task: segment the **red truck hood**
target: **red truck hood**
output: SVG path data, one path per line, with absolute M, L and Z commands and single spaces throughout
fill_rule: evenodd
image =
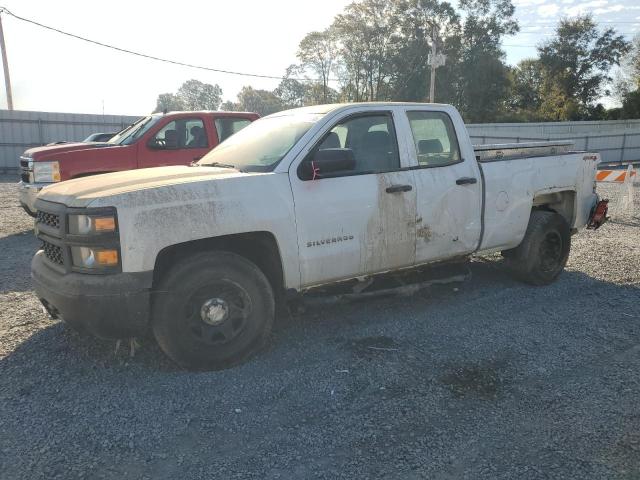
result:
M 32 148 L 25 151 L 25 156 L 29 157 L 30 156 L 36 161 L 42 160 L 51 156 L 63 154 L 70 152 L 84 150 L 89 150 L 99 148 L 119 147 L 120 146 L 102 142 L 96 142 L 84 143 L 79 142 L 75 143 L 68 143 L 56 145 L 52 145 Z

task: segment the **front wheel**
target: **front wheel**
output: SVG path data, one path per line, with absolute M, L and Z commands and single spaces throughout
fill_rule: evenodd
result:
M 274 319 L 274 297 L 271 285 L 261 270 L 253 263 L 241 256 L 228 252 L 204 252 L 179 261 L 161 280 L 156 291 L 152 312 L 152 331 L 162 350 L 179 365 L 193 370 L 206 370 L 226 368 L 241 362 L 261 347 L 269 335 Z
M 571 241 L 570 229 L 565 220 L 562 216 L 554 212 L 534 210 L 531 215 L 525 236 L 520 245 L 514 249 L 503 252 L 507 262 L 512 268 L 516 276 L 523 281 L 535 285 L 546 285 L 551 283 L 558 277 L 565 267 L 569 256 Z

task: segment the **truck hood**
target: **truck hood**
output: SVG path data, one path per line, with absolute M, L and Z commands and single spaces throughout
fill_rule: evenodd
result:
M 79 142 L 75 143 L 68 143 L 56 145 L 51 145 L 31 148 L 25 151 L 24 156 L 33 158 L 36 161 L 47 159 L 51 156 L 56 155 L 65 154 L 69 152 L 94 149 L 99 148 L 119 147 L 119 145 L 115 145 L 103 142 Z
M 167 166 L 118 172 L 75 179 L 48 186 L 42 189 L 37 198 L 66 205 L 70 207 L 87 207 L 98 198 L 103 201 L 108 197 L 130 192 L 156 188 L 220 178 L 236 177 L 250 174 L 242 173 L 232 169 L 210 167 Z

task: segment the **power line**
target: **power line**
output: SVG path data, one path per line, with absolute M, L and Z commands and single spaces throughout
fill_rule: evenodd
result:
M 18 20 L 73 38 L 89 43 L 144 58 L 167 63 L 175 65 L 220 73 L 241 76 L 279 80 L 314 81 L 313 79 L 277 76 L 250 73 L 227 70 L 192 64 L 183 62 L 159 57 L 134 51 L 97 41 L 61 30 L 15 14 L 10 11 L 5 7 L 0 6 L 0 14 L 5 13 Z M 521 28 L 551 28 L 557 24 L 557 22 L 537 22 L 536 24 L 524 26 Z M 640 21 L 601 21 L 600 24 L 636 24 L 640 25 Z M 502 44 L 503 47 L 520 48 L 536 48 L 538 45 L 510 44 Z M 633 35 L 640 32 L 618 32 L 623 35 Z M 537 32 L 533 31 L 531 32 L 520 32 L 524 34 L 534 34 Z M 337 81 L 339 79 L 329 78 L 328 81 Z
M 60 34 L 93 44 L 125 53 L 149 59 L 186 67 L 232 75 L 279 80 L 315 81 L 307 78 L 298 78 L 249 73 L 227 70 L 204 66 L 187 63 L 146 54 L 115 46 L 70 33 L 53 27 L 45 25 L 33 20 L 16 15 L 4 7 L 0 6 L 0 14 L 5 13 L 14 18 Z M 328 79 L 331 81 L 335 81 L 335 79 Z

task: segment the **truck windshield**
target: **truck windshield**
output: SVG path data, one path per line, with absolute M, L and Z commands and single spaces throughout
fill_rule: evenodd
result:
M 154 125 L 156 124 L 161 117 L 157 116 L 148 116 L 140 119 L 111 138 L 107 143 L 118 145 L 128 145 L 132 143 L 142 136 Z
M 265 118 L 254 122 L 226 140 L 206 155 L 197 164 L 204 166 L 217 164 L 219 165 L 232 166 L 240 170 L 250 172 L 271 172 L 303 135 L 324 115 L 320 114 L 292 114 Z

